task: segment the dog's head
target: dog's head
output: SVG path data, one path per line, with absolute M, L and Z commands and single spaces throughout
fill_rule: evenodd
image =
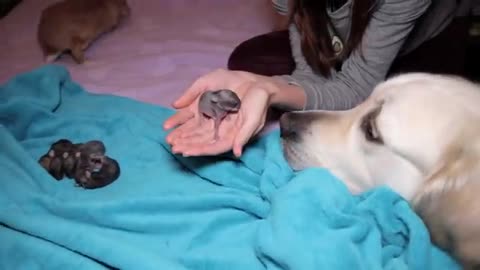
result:
M 381 185 L 388 186 L 409 201 L 428 227 L 433 242 L 454 254 L 465 267 L 480 264 L 480 86 L 457 77 L 417 73 L 410 73 L 397 76 L 379 84 L 368 99 L 357 107 L 347 111 L 317 111 L 285 113 L 280 122 L 285 157 L 293 168 L 299 170 L 314 166 L 327 168 L 348 186 L 352 193 L 359 193 Z
M 452 178 L 468 181 L 479 176 L 480 168 L 477 162 L 480 155 L 480 91 L 477 85 L 457 77 L 417 73 L 410 73 L 397 76 L 379 84 L 367 100 L 353 109 L 346 111 L 311 111 L 286 113 L 281 118 L 280 124 L 285 156 L 292 167 L 298 170 L 313 166 L 324 167 L 328 169 L 346 184 L 353 193 L 362 192 L 379 185 L 387 185 L 410 201 L 423 192 L 433 192 L 443 189 L 447 181 L 437 179 Z
M 282 139 L 286 158 L 293 168 L 299 170 L 313 166 L 325 167 L 343 181 L 353 193 L 359 193 L 380 185 L 386 185 L 408 200 L 427 226 L 434 243 L 452 253 L 466 267 L 480 264 L 480 86 L 457 77 L 417 73 L 412 73 L 397 76 L 379 84 L 367 100 L 351 110 L 334 112 L 318 111 L 285 113 L 280 122 Z

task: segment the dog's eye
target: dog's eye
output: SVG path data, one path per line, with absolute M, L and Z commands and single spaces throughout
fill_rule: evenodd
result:
M 361 126 L 361 128 L 367 141 L 377 143 L 383 143 L 381 136 L 378 129 L 376 125 L 376 118 L 378 115 L 380 111 L 378 110 L 374 110 L 376 111 L 371 112 L 366 115 L 362 121 Z

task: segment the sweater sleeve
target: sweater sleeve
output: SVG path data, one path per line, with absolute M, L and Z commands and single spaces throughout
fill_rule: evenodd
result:
M 282 15 L 287 15 L 288 13 L 288 1 L 290 0 L 272 0 L 273 7 L 274 7 L 277 12 L 278 13 Z
M 299 85 L 305 92 L 307 100 L 303 110 L 312 110 L 316 109 L 327 110 L 344 110 L 349 109 L 357 105 L 368 97 L 376 84 L 385 79 L 390 66 L 400 50 L 419 17 L 425 12 L 431 3 L 431 0 L 384 0 L 374 13 L 361 41 L 359 48 L 355 49 L 343 63 L 339 72 L 332 70 L 332 76 L 327 79 L 313 72 L 304 59 L 300 46 L 300 37 L 298 31 L 294 25 L 289 25 L 290 41 L 292 48 L 292 53 L 296 63 L 296 70 L 290 75 L 282 75 L 290 84 Z

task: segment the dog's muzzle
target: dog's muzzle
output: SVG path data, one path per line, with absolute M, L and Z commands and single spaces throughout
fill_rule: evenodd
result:
M 286 140 L 297 141 L 301 141 L 302 133 L 307 129 L 309 121 L 304 113 L 294 112 L 288 112 L 290 113 L 285 113 L 281 116 L 280 121 L 280 135 L 282 139 Z

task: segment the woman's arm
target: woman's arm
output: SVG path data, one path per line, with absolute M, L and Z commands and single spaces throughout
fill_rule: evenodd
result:
M 271 0 L 273 7 L 277 13 L 281 15 L 286 16 L 288 15 L 288 9 L 289 5 L 288 4 L 289 0 Z
M 290 0 L 268 0 L 271 1 L 275 22 L 274 31 L 279 31 L 288 29 L 289 22 L 288 11 L 288 1 Z
M 270 77 L 262 76 L 264 81 L 266 82 L 266 89 L 270 94 L 270 100 L 269 104 L 273 107 L 279 109 L 287 111 L 302 110 L 305 106 L 307 96 L 305 91 L 299 86 L 295 84 L 290 83 L 286 80 L 280 76 L 276 76 Z
M 296 70 L 290 75 L 280 76 L 284 81 L 279 81 L 277 77 L 271 79 L 276 87 L 272 88 L 272 106 L 296 109 L 313 110 L 311 109 L 340 110 L 349 109 L 355 106 L 369 96 L 375 85 L 384 79 L 392 63 L 418 19 L 429 7 L 431 0 L 385 0 L 374 14 L 366 30 L 359 48 L 353 51 L 349 57 L 345 60 L 339 72 L 333 71 L 332 76 L 327 79 L 313 72 L 306 62 L 301 52 L 299 34 L 295 26 L 290 25 L 290 36 L 292 47 L 292 52 L 296 62 Z

